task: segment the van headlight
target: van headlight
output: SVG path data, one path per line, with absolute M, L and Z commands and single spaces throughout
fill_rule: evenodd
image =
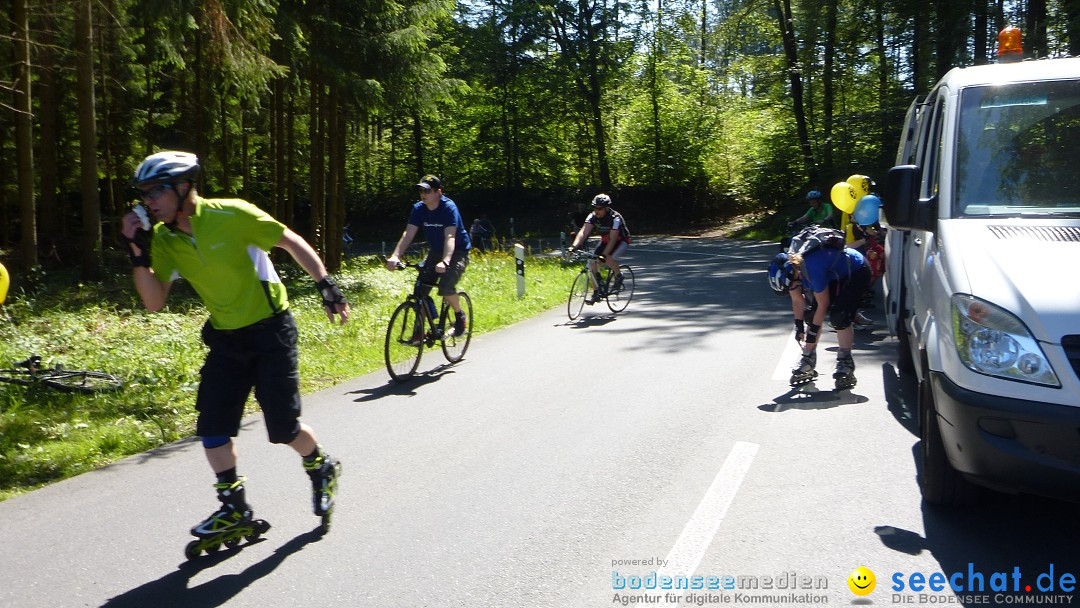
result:
M 1002 308 L 968 295 L 954 295 L 952 299 L 953 309 L 953 332 L 960 358 L 967 367 L 976 372 L 996 377 L 1057 387 L 1061 386 L 1042 349 L 1020 319 Z

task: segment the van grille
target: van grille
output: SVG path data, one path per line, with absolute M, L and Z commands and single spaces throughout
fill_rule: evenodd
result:
M 1068 335 L 1063 337 L 1061 342 L 1067 356 L 1075 372 L 1080 376 L 1080 335 Z
M 1014 239 L 1021 239 L 1060 242 L 1080 242 L 1080 227 L 1074 226 L 988 226 L 989 231 L 998 238 L 1003 240 Z

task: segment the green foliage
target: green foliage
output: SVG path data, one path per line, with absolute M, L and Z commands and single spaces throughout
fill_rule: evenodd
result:
M 64 367 L 107 371 L 121 377 L 126 386 L 120 392 L 87 396 L 62 393 L 43 387 L 23 387 L 0 382 L 0 499 L 191 435 L 194 427 L 194 402 L 205 349 L 199 334 L 207 316 L 183 282 L 175 284 L 167 310 L 151 314 L 137 305 L 128 272 L 111 275 L 103 284 L 80 284 L 54 272 L 35 295 L 23 293 L 9 299 L 7 307 L 17 323 L 0 322 L 0 367 L 6 367 L 34 353 L 44 355 L 47 364 L 63 363 Z M 329 324 L 309 277 L 291 265 L 279 267 L 289 290 L 291 307 L 298 324 L 302 390 L 306 393 L 383 368 L 383 337 L 391 311 L 412 288 L 415 272 L 388 272 L 377 259 L 352 259 L 338 276 L 340 286 L 351 302 L 352 314 L 346 326 Z M 471 294 L 475 309 L 475 333 L 482 333 L 527 318 L 562 302 L 573 271 L 550 258 L 538 257 L 529 259 L 527 297 L 517 300 L 514 259 L 503 253 L 475 254 L 460 285 Z

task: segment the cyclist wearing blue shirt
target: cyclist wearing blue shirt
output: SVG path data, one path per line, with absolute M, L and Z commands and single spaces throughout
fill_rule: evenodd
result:
M 405 231 L 386 262 L 388 270 L 396 270 L 401 257 L 421 228 L 428 243 L 428 253 L 416 283 L 414 293 L 425 301 L 430 301 L 430 284 L 439 279 L 438 293 L 455 311 L 454 335 L 462 335 L 465 331 L 466 316 L 461 309 L 456 287 L 467 266 L 471 242 L 462 217 L 455 203 L 443 194 L 440 178 L 433 175 L 425 175 L 417 185 L 421 200 L 413 205 Z M 432 301 L 429 310 L 435 309 Z
M 854 364 L 851 352 L 854 341 L 854 323 L 862 294 L 869 285 L 871 277 L 870 269 L 863 255 L 855 249 L 845 248 L 820 247 L 804 254 L 791 254 L 788 259 L 801 276 L 803 287 L 814 292 L 816 307 L 812 319 L 808 322 L 802 357 L 799 364 L 793 371 L 793 376 L 812 372 L 816 364 L 816 348 L 819 334 L 827 313 L 831 325 L 836 329 L 838 345 L 836 370 L 833 377 L 836 381 L 837 388 L 848 388 L 855 385 Z

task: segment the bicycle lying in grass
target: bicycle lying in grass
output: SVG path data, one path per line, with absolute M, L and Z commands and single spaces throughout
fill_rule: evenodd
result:
M 586 304 L 592 304 L 601 299 L 605 300 L 608 307 L 613 313 L 619 313 L 626 309 L 633 296 L 635 283 L 633 271 L 629 265 L 624 264 L 620 265 L 621 282 L 617 278 L 605 264 L 600 269 L 600 284 L 596 282 L 596 277 L 590 269 L 590 262 L 596 260 L 603 263 L 603 256 L 583 251 L 577 251 L 570 258 L 571 262 L 585 260 L 582 269 L 572 282 L 567 305 L 568 316 L 571 321 L 575 320 L 581 313 Z
M 67 392 L 91 393 L 115 391 L 122 387 L 122 382 L 116 377 L 105 372 L 67 369 L 58 364 L 51 368 L 41 367 L 42 356 L 34 354 L 25 360 L 15 364 L 13 369 L 0 369 L 0 382 L 4 382 L 27 386 L 39 384 L 55 389 Z
M 384 353 L 387 369 L 392 379 L 403 383 L 415 374 L 425 347 L 432 348 L 439 342 L 446 360 L 453 364 L 461 361 L 470 343 L 473 324 L 473 310 L 470 297 L 463 291 L 458 291 L 459 303 L 466 318 L 465 332 L 459 335 L 454 332 L 454 310 L 443 297 L 437 320 L 434 313 L 434 302 L 429 295 L 425 300 L 411 292 L 392 314 L 385 338 Z M 413 263 L 398 263 L 398 269 L 412 268 L 419 271 L 423 266 Z M 424 283 L 425 286 L 436 287 L 436 283 Z

